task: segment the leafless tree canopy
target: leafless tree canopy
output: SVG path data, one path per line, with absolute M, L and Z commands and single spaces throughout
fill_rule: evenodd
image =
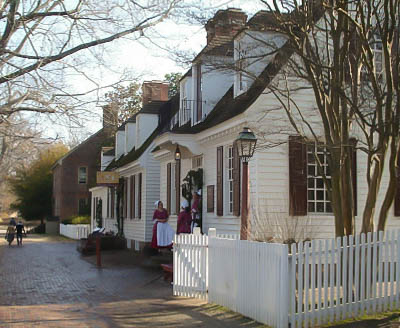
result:
M 287 41 L 286 50 L 293 53 L 278 83 L 270 85 L 269 91 L 273 93 L 287 113 L 288 121 L 296 133 L 304 137 L 305 142 L 316 142 L 326 149 L 331 178 L 328 182 L 324 175 L 330 197 L 335 218 L 336 235 L 354 234 L 354 207 L 352 186 L 351 151 L 357 141 L 357 148 L 367 154 L 367 171 L 366 178 L 368 185 L 367 199 L 362 214 L 362 232 L 372 231 L 374 227 L 374 218 L 379 190 L 384 187 L 381 182 L 385 161 L 389 162 L 390 181 L 384 192 L 384 201 L 379 212 L 378 230 L 384 229 L 389 209 L 393 202 L 396 188 L 396 167 L 399 144 L 399 103 L 400 91 L 398 82 L 399 62 L 398 50 L 399 40 L 399 22 L 400 2 L 395 0 L 354 1 L 344 0 L 331 1 L 318 0 L 314 1 L 263 1 L 270 15 L 267 27 L 285 37 Z M 308 88 L 313 91 L 316 105 L 314 116 L 304 110 L 292 95 L 304 88 Z M 265 46 L 272 52 L 277 49 L 266 41 Z
M 154 0 L 124 1 L 112 0 L 108 1 L 86 0 L 61 1 L 55 0 L 25 0 L 9 1 L 0 2 L 0 29 L 1 33 L 0 46 L 0 85 L 1 89 L 0 108 L 0 123 L 14 113 L 24 111 L 47 113 L 65 112 L 79 95 L 70 95 L 64 88 L 65 74 L 81 74 L 82 65 L 88 64 L 88 57 L 101 59 L 101 46 L 119 38 L 130 36 L 137 38 L 144 34 L 146 29 L 160 22 L 168 16 L 181 0 Z M 65 97 L 70 97 L 66 106 Z

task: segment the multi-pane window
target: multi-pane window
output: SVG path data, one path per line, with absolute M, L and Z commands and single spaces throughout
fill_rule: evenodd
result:
M 200 156 L 196 156 L 192 158 L 192 169 L 197 169 L 202 167 L 203 165 L 203 158 L 200 154 Z
M 78 174 L 78 180 L 79 184 L 86 184 L 87 182 L 87 167 L 79 167 Z
M 375 33 L 372 41 L 371 42 L 371 49 L 373 50 L 374 54 L 375 69 L 375 73 L 379 75 L 382 74 L 383 70 L 383 57 L 382 46 L 382 42 L 381 38 L 379 34 Z
M 308 200 L 308 213 L 331 213 L 332 211 L 331 204 L 329 200 L 328 195 L 327 189 L 323 179 L 322 170 L 323 170 L 327 180 L 330 181 L 330 172 L 327 160 L 326 148 L 322 147 L 318 147 L 317 145 L 307 145 L 307 166 Z M 319 167 L 316 160 L 316 156 L 321 165 L 319 169 Z
M 228 171 L 227 181 L 228 187 L 228 207 L 229 213 L 233 213 L 233 147 L 229 145 L 228 150 L 228 159 L 227 157 Z

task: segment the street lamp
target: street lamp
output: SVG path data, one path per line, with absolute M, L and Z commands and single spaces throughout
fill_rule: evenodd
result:
M 181 154 L 178 144 L 175 151 L 175 159 L 176 161 L 180 161 L 181 159 Z
M 250 160 L 254 153 L 257 141 L 257 139 L 252 131 L 248 127 L 244 127 L 242 132 L 240 132 L 238 137 L 235 142 L 237 147 L 238 155 L 242 162 L 242 195 L 241 218 L 241 240 L 248 240 L 249 224 L 249 205 L 250 201 L 249 196 L 249 172 L 248 161 Z

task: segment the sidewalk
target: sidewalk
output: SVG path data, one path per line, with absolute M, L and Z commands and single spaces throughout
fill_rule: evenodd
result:
M 21 247 L 15 246 L 7 247 L 4 238 L 0 234 L 0 327 L 92 327 L 211 327 L 264 327 L 237 314 L 197 300 L 172 297 L 172 286 L 163 280 L 161 271 L 143 268 L 131 262 L 132 254 L 128 251 L 117 254 L 103 252 L 103 269 L 98 269 L 92 264 L 93 258 L 83 258 L 76 250 L 76 243 L 65 239 L 46 236 L 29 236 Z

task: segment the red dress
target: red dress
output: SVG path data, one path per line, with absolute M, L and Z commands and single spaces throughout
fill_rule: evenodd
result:
M 190 213 L 191 212 L 181 211 L 179 214 L 177 222 L 177 234 L 184 233 L 190 233 L 191 231 L 191 227 L 192 217 Z
M 151 247 L 156 249 L 160 248 L 157 243 L 157 228 L 158 220 L 167 220 L 169 216 L 167 211 L 168 210 L 164 209 L 161 211 L 160 212 L 157 208 L 154 212 L 153 216 L 153 220 L 157 220 L 156 221 L 153 227 L 152 234 L 152 238 Z M 172 245 L 170 246 L 166 246 L 166 248 L 168 247 L 172 247 Z

